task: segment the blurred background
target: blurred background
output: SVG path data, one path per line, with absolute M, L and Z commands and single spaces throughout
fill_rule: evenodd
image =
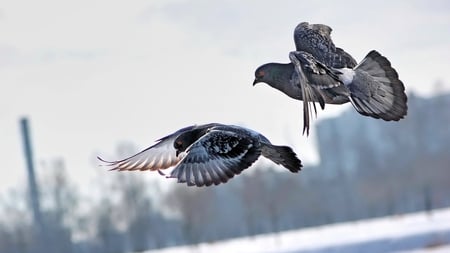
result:
M 295 230 L 315 226 L 424 211 L 430 212 L 450 206 L 450 77 L 450 2 L 444 0 L 379 2 L 350 0 L 344 4 L 333 1 L 216 1 L 199 0 L 107 1 L 97 0 L 61 1 L 45 0 L 39 1 L 3 0 L 0 5 L 0 149 L 2 164 L 0 182 L 0 252 L 135 252 L 182 245 L 188 245 Z M 302 104 L 263 84 L 253 87 L 254 69 L 267 62 L 288 62 L 288 53 L 295 49 L 292 37 L 294 27 L 302 21 L 327 24 L 333 28 L 332 36 L 335 43 L 360 60 L 374 48 L 390 60 L 407 89 L 409 110 L 407 117 L 399 122 L 386 122 L 361 116 L 349 105 L 337 106 L 329 105 L 318 113 L 309 137 L 302 136 Z M 149 146 L 157 139 L 185 126 L 210 122 L 241 125 L 261 132 L 275 144 L 291 145 L 305 164 L 304 170 L 296 175 L 275 166 L 263 159 L 226 184 L 208 188 L 191 188 L 163 178 L 156 173 L 116 173 L 99 166 L 96 155 L 111 160 L 123 158 Z M 448 230 L 436 240 L 423 242 L 411 248 L 450 244 L 450 219 L 446 219 Z

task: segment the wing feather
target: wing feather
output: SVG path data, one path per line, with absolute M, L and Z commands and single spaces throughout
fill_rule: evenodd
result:
M 196 126 L 190 126 L 179 130 L 158 140 L 157 140 L 155 144 L 149 147 L 134 155 L 124 159 L 116 161 L 107 161 L 99 157 L 96 158 L 103 162 L 105 166 L 111 167 L 111 170 L 117 170 L 121 171 L 128 170 L 132 171 L 133 170 L 150 170 L 152 171 L 166 169 L 170 167 L 174 166 L 180 162 L 184 156 L 184 153 L 182 153 L 177 156 L 176 151 L 173 145 L 174 140 L 182 133 L 186 132 L 190 130 Z
M 326 80 L 317 79 L 316 76 L 328 75 L 328 70 L 323 65 L 316 62 L 313 56 L 305 52 L 294 51 L 289 54 L 289 57 L 294 66 L 295 72 L 297 73 L 298 79 L 302 93 L 303 103 L 303 119 L 304 125 L 303 130 L 303 134 L 306 132 L 309 136 L 310 118 L 312 115 L 309 105 L 311 102 L 315 114 L 317 117 L 317 109 L 314 101 L 318 101 L 323 110 L 325 106 L 325 100 L 321 90 L 327 87 L 334 88 L 336 82 L 333 76 L 331 76 Z M 328 79 L 332 80 L 331 85 Z
M 235 131 L 215 130 L 211 130 L 190 146 L 186 151 L 186 155 L 173 170 L 170 177 L 177 178 L 179 183 L 187 183 L 188 186 L 193 185 L 200 186 L 224 183 L 234 176 L 250 166 L 259 157 L 261 150 L 255 147 L 254 139 L 243 135 Z
M 351 68 L 355 67 L 357 63 L 353 57 L 342 49 L 335 46 L 334 42 L 332 41 L 331 34 L 332 29 L 328 26 L 321 24 L 310 24 L 307 22 L 302 22 L 294 29 L 294 40 L 296 47 L 296 51 L 304 51 L 311 54 L 321 62 L 331 67 L 338 68 L 345 68 L 343 67 Z

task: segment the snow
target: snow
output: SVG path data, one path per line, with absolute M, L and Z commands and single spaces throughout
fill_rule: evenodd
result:
M 408 251 L 400 251 L 394 253 L 449 253 L 450 251 L 450 245 L 445 245 L 447 246 L 433 247 L 427 248 L 414 250 Z
M 145 253 L 153 253 L 216 252 L 276 253 L 274 252 L 293 253 L 306 252 L 310 253 L 327 252 L 411 252 L 418 253 L 429 252 L 435 253 L 450 252 L 450 208 L 435 210 L 430 213 L 423 212 L 405 215 L 392 216 L 367 220 L 330 225 L 264 235 L 252 237 L 240 238 L 212 243 L 203 243 L 196 246 L 185 246 L 168 248 L 160 250 L 149 251 Z

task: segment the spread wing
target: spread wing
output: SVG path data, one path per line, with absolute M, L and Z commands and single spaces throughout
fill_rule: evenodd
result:
M 174 169 L 170 175 L 171 178 L 177 178 L 179 183 L 186 182 L 188 186 L 209 186 L 213 184 L 217 185 L 226 182 L 235 175 L 239 174 L 257 160 L 261 153 L 260 148 L 255 146 L 255 140 L 246 136 L 242 135 L 234 131 L 212 130 L 190 146 L 186 151 L 186 155 L 183 159 Z
M 338 77 L 338 73 L 328 67 L 315 59 L 311 54 L 303 51 L 292 51 L 289 55 L 291 61 L 298 76 L 298 80 L 302 91 L 303 105 L 303 115 L 304 125 L 303 132 L 309 134 L 310 119 L 310 115 L 312 112 L 308 106 L 311 102 L 315 113 L 317 116 L 317 110 L 314 101 L 318 101 L 323 110 L 325 106 L 325 95 L 322 90 L 334 88 L 342 85 Z
M 357 64 L 356 60 L 349 54 L 342 49 L 335 46 L 331 38 L 331 33 L 332 29 L 328 26 L 321 24 L 310 24 L 306 22 L 302 22 L 294 29 L 294 40 L 297 51 L 304 51 L 311 54 L 319 61 L 330 67 L 339 68 L 345 68 L 343 67 L 351 68 L 355 67 Z
M 173 144 L 175 139 L 182 133 L 191 130 L 195 126 L 190 126 L 185 128 L 181 129 L 174 133 L 157 140 L 157 143 L 130 157 L 126 158 L 122 160 L 114 161 L 106 161 L 99 157 L 97 158 L 101 161 L 104 162 L 106 166 L 112 167 L 111 170 L 117 170 L 121 171 L 128 170 L 130 171 L 135 170 L 152 170 L 152 171 L 164 169 L 171 167 L 175 165 L 184 157 L 184 153 L 179 154 L 177 158 L 176 151 Z

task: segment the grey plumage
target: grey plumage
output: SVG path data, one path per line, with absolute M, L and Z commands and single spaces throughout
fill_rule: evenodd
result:
M 387 121 L 397 121 L 404 117 L 407 113 L 407 97 L 405 93 L 403 83 L 399 80 L 398 75 L 395 69 L 391 67 L 389 60 L 373 49 L 354 69 L 355 77 L 347 86 L 350 91 L 350 99 L 355 109 L 363 115 L 375 118 L 380 118 Z
M 290 64 L 270 63 L 260 66 L 255 72 L 255 78 L 254 85 L 259 82 L 264 82 L 295 99 L 303 100 L 303 115 L 304 125 L 303 132 L 309 134 L 310 117 L 312 113 L 310 109 L 310 103 L 317 115 L 317 110 L 314 102 L 318 102 L 323 110 L 326 103 L 333 104 L 341 104 L 350 102 L 360 114 L 389 121 L 398 121 L 407 114 L 407 100 L 403 83 L 399 80 L 398 75 L 386 58 L 374 50 L 372 51 L 357 65 L 355 60 L 341 48 L 336 47 L 331 39 L 331 28 L 325 25 L 317 24 L 310 24 L 303 22 L 298 25 L 293 33 L 297 51 L 289 52 Z
M 227 182 L 231 178 L 239 174 L 245 169 L 251 166 L 261 155 L 287 168 L 292 172 L 297 172 L 301 170 L 302 164 L 293 150 L 289 147 L 272 145 L 268 139 L 259 133 L 249 129 L 237 126 L 214 123 L 191 126 L 179 130 L 158 140 L 157 143 L 135 155 L 122 160 L 111 162 L 98 158 L 113 170 L 123 171 L 128 170 L 146 170 L 157 171 L 162 175 L 167 176 L 162 170 L 174 167 L 167 178 L 177 178 L 179 183 L 185 183 L 189 186 L 208 186 Z
M 331 38 L 331 32 L 332 30 L 329 26 L 321 24 L 310 24 L 307 22 L 302 22 L 294 29 L 294 40 L 296 48 L 296 51 L 302 51 L 307 52 L 314 56 L 318 61 L 328 66 L 336 68 L 352 68 L 356 66 L 357 62 L 353 57 L 342 49 L 335 46 Z

